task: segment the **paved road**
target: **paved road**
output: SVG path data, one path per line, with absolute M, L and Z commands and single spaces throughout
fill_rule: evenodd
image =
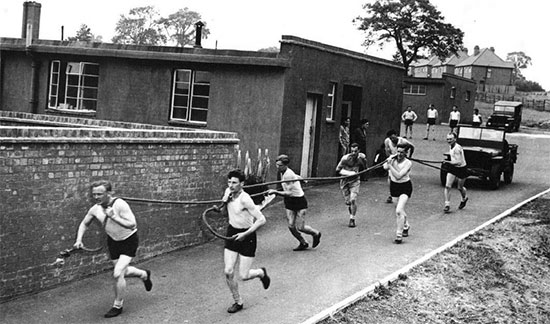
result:
M 241 290 L 245 300 L 245 310 L 231 315 L 224 310 L 233 302 L 223 279 L 222 246 L 219 240 L 197 247 L 182 250 L 144 262 L 139 266 L 153 270 L 154 289 L 146 294 L 140 281 L 130 280 L 123 315 L 107 320 L 102 317 L 111 305 L 112 295 L 109 273 L 104 273 L 35 295 L 0 304 L 0 322 L 5 323 L 238 323 L 299 323 L 399 269 L 465 232 L 474 228 L 512 206 L 548 188 L 550 181 L 550 172 L 544 158 L 550 156 L 550 134 L 518 134 L 509 136 L 509 142 L 519 144 L 519 156 L 514 182 L 496 191 L 489 190 L 483 183 L 474 180 L 467 182 L 470 198 L 468 205 L 464 210 L 456 211 L 460 194 L 454 189 L 452 198 L 453 213 L 443 214 L 443 191 L 440 185 L 438 171 L 415 163 L 412 175 L 414 192 L 408 207 L 412 235 L 401 245 L 394 245 L 394 204 L 386 204 L 387 184 L 385 179 L 375 177 L 362 185 L 359 204 L 358 227 L 353 229 L 347 227 L 347 211 L 335 183 L 306 190 L 306 194 L 310 203 L 309 223 L 323 232 L 321 244 L 317 249 L 300 252 L 291 251 L 296 243 L 286 228 L 283 206 L 278 203 L 264 210 L 269 222 L 260 231 L 256 266 L 266 266 L 273 279 L 271 289 L 263 290 L 258 280 L 241 284 Z M 443 139 L 448 127 L 440 126 L 438 130 L 439 141 L 412 140 L 417 145 L 416 158 L 433 160 L 441 158 L 447 146 Z M 414 133 L 423 135 L 423 126 L 418 126 Z

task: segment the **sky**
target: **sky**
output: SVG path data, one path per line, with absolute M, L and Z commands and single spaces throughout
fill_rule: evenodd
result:
M 207 39 L 202 41 L 202 47 L 209 48 L 247 50 L 256 50 L 279 45 L 282 35 L 291 35 L 387 59 L 394 53 L 394 44 L 389 42 L 383 50 L 376 47 L 366 49 L 362 46 L 364 35 L 351 20 L 366 13 L 362 5 L 375 0 L 286 0 L 272 1 L 250 0 L 190 0 L 184 1 L 162 0 L 34 0 L 42 5 L 41 12 L 40 38 L 58 40 L 61 36 L 61 26 L 64 26 L 64 37 L 74 36 L 82 24 L 87 24 L 93 34 L 102 36 L 104 42 L 109 42 L 114 35 L 115 26 L 121 15 L 127 15 L 131 8 L 154 5 L 163 17 L 186 7 L 190 10 L 200 13 L 211 33 Z M 464 44 L 471 55 L 476 44 L 481 48 L 494 47 L 497 55 L 504 60 L 509 52 L 522 51 L 532 59 L 532 65 L 521 71 L 528 80 L 538 82 L 545 90 L 550 90 L 550 60 L 547 54 L 549 40 L 550 20 L 543 0 L 431 0 L 432 4 L 443 14 L 445 21 L 464 31 Z M 0 5 L 0 37 L 21 37 L 23 0 L 1 0 Z

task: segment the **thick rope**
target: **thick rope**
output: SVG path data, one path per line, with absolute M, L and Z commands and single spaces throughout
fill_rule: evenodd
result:
M 220 213 L 221 208 L 223 208 L 223 204 L 221 207 L 215 206 L 213 206 L 205 210 L 202 214 L 202 219 L 208 230 L 215 236 L 221 239 L 226 240 L 232 240 L 235 238 L 231 237 L 228 237 L 218 233 L 208 222 L 206 217 L 207 213 L 213 211 L 219 213 Z
M 100 246 L 96 248 L 88 248 L 84 246 L 80 247 L 82 248 L 77 248 L 73 247 L 68 249 L 62 250 L 64 251 L 59 252 L 58 256 L 55 262 L 51 264 L 54 265 L 63 265 L 65 261 L 65 259 L 69 257 L 73 252 L 81 251 L 90 252 L 97 252 L 101 250 L 103 246 Z

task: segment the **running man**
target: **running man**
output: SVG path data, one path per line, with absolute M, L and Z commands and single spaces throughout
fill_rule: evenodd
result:
M 408 237 L 410 226 L 407 219 L 407 214 L 405 210 L 406 203 L 412 194 L 412 184 L 409 176 L 411 171 L 412 163 L 407 157 L 407 144 L 400 144 L 397 149 L 397 153 L 389 157 L 383 167 L 388 171 L 390 179 L 390 191 L 392 197 L 397 197 L 398 199 L 395 211 L 396 215 L 396 222 L 397 226 L 396 231 L 396 237 L 394 241 L 397 244 L 401 244 L 403 237 Z
M 468 171 L 463 149 L 462 146 L 457 143 L 457 137 L 456 133 L 449 133 L 446 138 L 447 142 L 450 146 L 450 161 L 443 161 L 448 172 L 444 191 L 445 203 L 444 212 L 446 213 L 450 212 L 450 192 L 455 179 L 457 179 L 457 187 L 462 196 L 462 200 L 457 208 L 462 209 L 465 207 L 468 200 L 466 188 L 464 186 L 465 181 L 468 176 Z
M 411 142 L 404 138 L 398 136 L 396 130 L 390 129 L 386 134 L 386 138 L 384 142 L 386 152 L 386 156 L 391 156 L 397 154 L 398 145 L 403 145 L 407 146 L 407 149 L 409 153 L 409 159 L 414 154 L 415 146 Z M 388 203 L 392 203 L 393 201 L 391 194 L 389 195 L 386 201 Z M 388 176 L 388 182 L 389 184 L 391 179 Z
M 238 284 L 235 273 L 237 263 L 239 263 L 238 273 L 241 280 L 245 281 L 257 278 L 261 280 L 264 289 L 268 289 L 270 285 L 270 279 L 265 268 L 255 269 L 250 269 L 254 260 L 257 243 L 256 230 L 267 222 L 259 207 L 255 205 L 251 197 L 243 189 L 245 178 L 244 173 L 240 170 L 234 170 L 228 173 L 228 187 L 225 191 L 222 201 L 226 204 L 229 218 L 229 223 L 226 236 L 234 238 L 225 241 L 224 256 L 224 271 L 227 284 L 232 294 L 235 303 L 226 310 L 230 313 L 235 313 L 243 309 L 243 301 L 239 293 Z
M 74 244 L 74 248 L 83 248 L 82 239 L 90 224 L 95 219 L 101 223 L 108 237 L 107 241 L 110 258 L 114 266 L 113 273 L 115 298 L 112 308 L 103 316 L 107 318 L 115 317 L 121 314 L 123 310 L 123 305 L 126 289 L 126 277 L 135 277 L 139 278 L 143 281 L 146 291 L 152 290 L 151 271 L 139 269 L 130 265 L 131 261 L 135 257 L 139 242 L 137 231 L 137 226 L 135 217 L 127 202 L 120 198 L 113 197 L 112 192 L 112 183 L 103 180 L 91 184 L 92 196 L 96 203 L 95 205 L 91 207 L 79 226 L 76 240 Z
M 360 183 L 360 178 L 356 174 L 367 168 L 367 163 L 365 154 L 359 152 L 359 145 L 356 143 L 352 143 L 350 147 L 350 153 L 343 156 L 336 168 L 336 171 L 343 176 L 351 176 L 340 180 L 340 187 L 350 214 L 349 227 L 356 227 L 355 219 L 357 210 L 356 198 L 359 193 Z
M 403 113 L 401 117 L 405 125 L 405 139 L 410 131 L 410 135 L 409 138 L 412 139 L 413 131 L 413 123 L 417 120 L 417 116 L 415 112 L 413 111 L 411 106 L 408 106 L 406 111 L 404 112 Z
M 434 136 L 435 131 L 435 127 L 436 121 L 438 117 L 438 112 L 435 108 L 433 104 L 430 104 L 428 109 L 427 112 L 427 118 L 426 137 L 423 139 L 428 141 L 430 133 L 430 128 L 432 132 L 433 139 L 435 142 L 435 134 Z
M 278 156 L 276 160 L 276 165 L 278 170 L 281 174 L 281 181 L 296 180 L 289 182 L 282 182 L 283 192 L 271 189 L 267 191 L 269 195 L 274 194 L 284 197 L 284 202 L 288 223 L 288 227 L 291 233 L 299 242 L 299 246 L 293 249 L 295 251 L 302 251 L 308 249 L 309 245 L 300 232 L 311 235 L 313 239 L 312 248 L 317 247 L 320 242 L 321 232 L 305 224 L 306 211 L 308 207 L 307 201 L 301 186 L 300 181 L 301 177 L 295 174 L 288 166 L 290 160 L 288 156 L 283 154 Z

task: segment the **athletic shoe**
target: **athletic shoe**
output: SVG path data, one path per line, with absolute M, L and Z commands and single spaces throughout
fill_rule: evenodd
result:
M 424 138 L 422 139 L 424 140 L 428 140 L 428 138 L 426 137 Z
M 349 221 L 349 225 L 347 225 L 351 228 L 352 228 L 356 227 L 355 220 L 356 219 L 350 219 Z
M 147 274 L 147 278 L 144 280 L 143 281 L 146 291 L 151 291 L 153 285 L 151 279 L 151 271 L 149 270 L 145 270 Z
M 433 141 L 436 141 L 435 137 L 434 139 L 433 137 Z
M 469 198 L 467 196 L 465 200 L 464 198 L 464 200 L 460 202 L 458 209 L 463 209 L 466 205 L 467 202 Z
M 234 303 L 232 306 L 227 309 L 227 312 L 230 313 L 235 313 L 243 309 L 243 304 Z
M 450 206 L 445 206 L 444 208 L 444 212 L 447 213 L 451 212 L 450 211 Z
M 317 233 L 319 234 L 313 236 L 313 240 L 312 247 L 313 248 L 317 247 L 319 245 L 321 236 L 321 232 Z
M 293 251 L 302 251 L 308 249 L 309 245 L 308 243 L 300 243 L 298 247 L 294 248 Z
M 113 307 L 103 316 L 106 318 L 110 318 L 115 317 L 121 314 L 123 310 L 123 308 L 121 307 L 119 308 Z
M 264 276 L 260 278 L 261 282 L 262 282 L 263 286 L 264 289 L 268 289 L 270 285 L 271 280 L 267 273 L 266 268 L 264 267 L 260 268 L 263 270 L 264 274 Z
M 410 227 L 406 229 L 403 229 L 402 233 L 402 237 L 408 237 L 409 235 L 409 231 Z
M 403 238 L 396 238 L 394 241 L 395 244 L 401 244 L 403 242 L 402 239 Z
M 392 203 L 393 202 L 393 198 L 390 196 L 389 196 L 386 201 L 386 203 Z

